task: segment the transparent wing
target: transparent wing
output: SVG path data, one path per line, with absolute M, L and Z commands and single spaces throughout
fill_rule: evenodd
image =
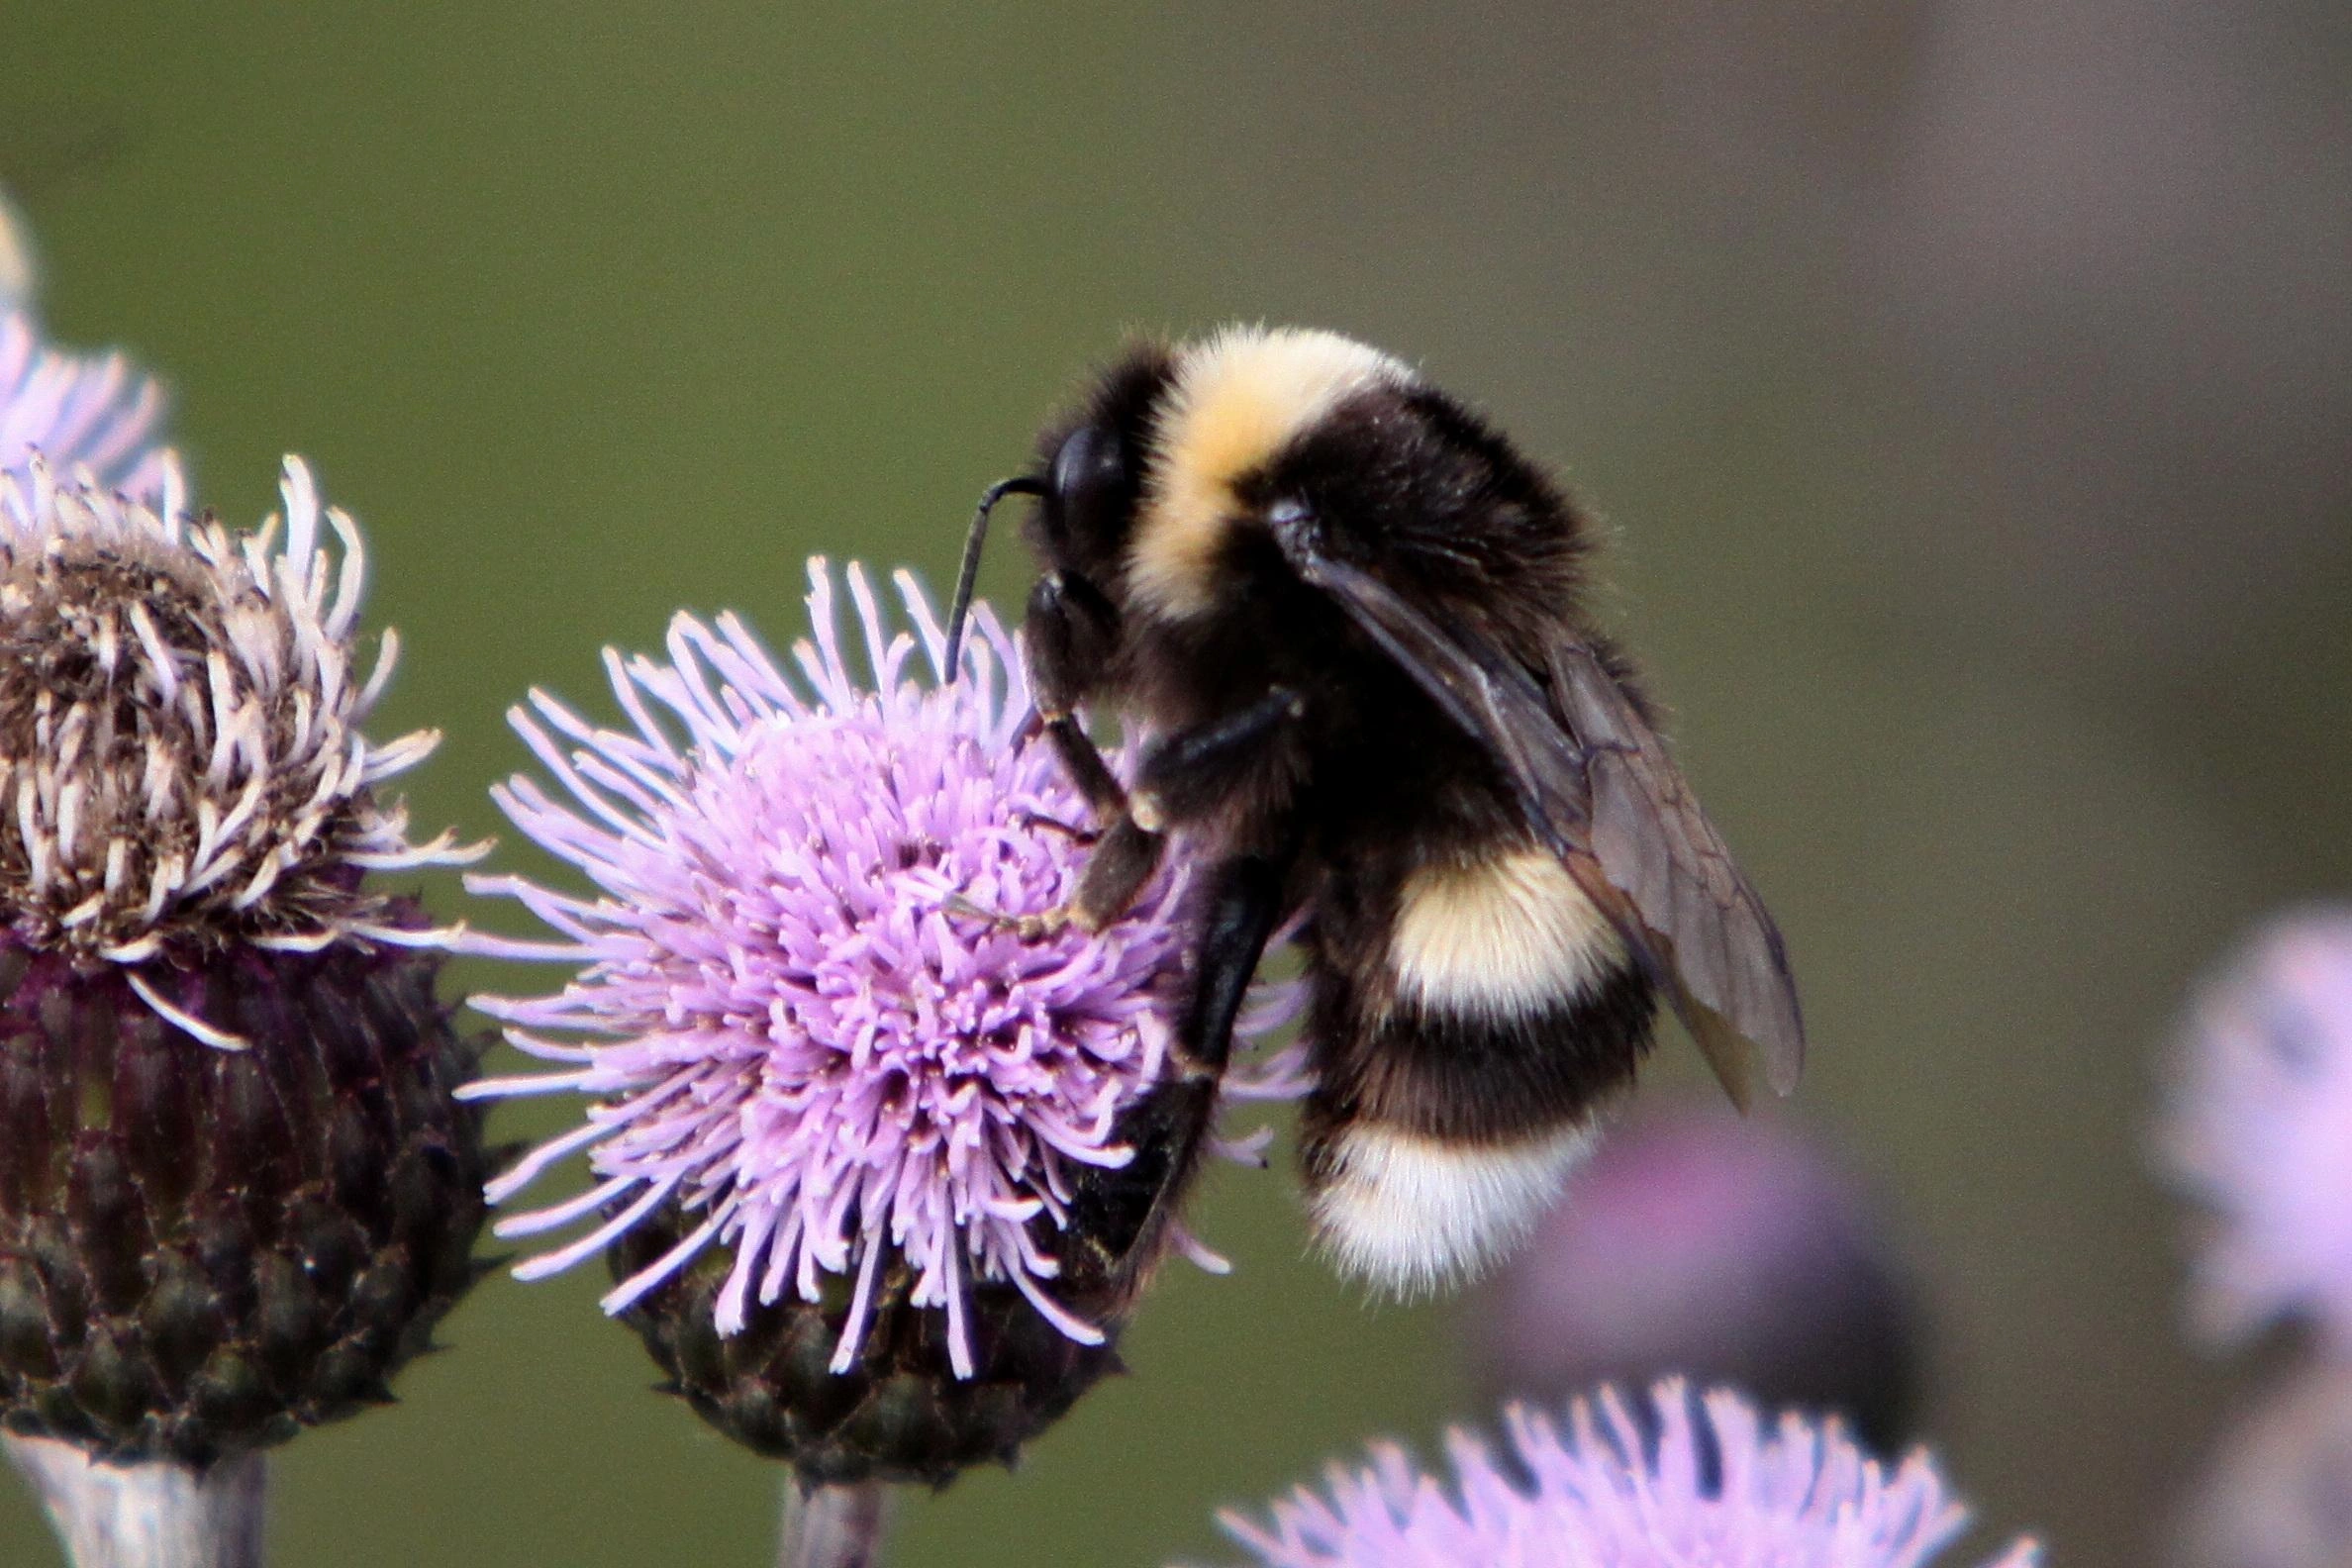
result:
M 1488 749 L 1511 779 L 1531 827 L 1546 839 L 1664 988 L 1724 1088 L 1743 1107 L 1758 1069 L 1775 1092 L 1788 1094 L 1801 1072 L 1805 1043 L 1801 1012 L 1782 936 L 1659 738 L 1624 689 L 1590 646 L 1563 640 L 1539 676 L 1466 628 L 1444 628 L 1369 573 L 1294 544 L 1290 558 L 1305 580 L 1325 592 L 1461 727 Z
M 1551 696 L 1568 731 L 1586 749 L 1585 770 L 1591 793 L 1591 848 L 1611 884 L 1628 896 L 1676 980 L 1678 1012 L 1727 1087 L 1744 1085 L 1757 1058 L 1774 1092 L 1790 1093 L 1802 1069 L 1805 1041 L 1800 1006 L 1780 931 L 1672 759 L 1625 690 L 1589 646 L 1564 640 L 1550 651 Z

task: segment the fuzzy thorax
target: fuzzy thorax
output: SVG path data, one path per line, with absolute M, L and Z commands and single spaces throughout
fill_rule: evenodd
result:
M 391 673 L 397 640 L 386 632 L 370 673 L 353 670 L 353 634 L 364 577 L 359 534 L 343 512 L 322 508 L 308 468 L 289 457 L 281 481 L 285 516 L 236 535 L 211 518 L 186 519 L 176 468 L 168 472 L 159 513 L 89 485 L 61 485 L 36 458 L 28 485 L 0 475 L 0 898 L 20 942 L 122 965 L 243 941 L 277 950 L 314 951 L 347 934 L 414 943 L 419 935 L 386 925 L 380 896 L 360 889 L 364 872 L 453 859 L 448 834 L 421 846 L 407 842 L 405 812 L 378 803 L 374 787 L 425 757 L 439 738 L 427 731 L 375 747 L 358 729 Z M 340 552 L 322 546 L 322 524 L 340 540 Z
M 1153 444 L 1146 497 L 1127 561 L 1127 589 L 1138 601 L 1174 619 L 1204 615 L 1217 604 L 1216 564 L 1239 508 L 1235 484 L 1265 466 L 1346 399 L 1373 386 L 1411 382 L 1411 369 L 1381 352 L 1327 331 L 1234 327 L 1182 350 Z

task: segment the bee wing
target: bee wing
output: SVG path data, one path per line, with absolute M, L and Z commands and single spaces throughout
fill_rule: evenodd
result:
M 1676 1010 L 1734 1100 L 1741 1103 L 1757 1057 L 1774 1092 L 1789 1094 L 1802 1070 L 1805 1042 L 1801 1011 L 1782 935 L 1658 736 L 1594 648 L 1565 640 L 1550 650 L 1551 695 L 1561 721 L 1585 750 L 1585 772 L 1591 792 L 1591 849 L 1611 884 L 1628 897 L 1673 976 Z
M 1316 551 L 1293 550 L 1291 560 L 1304 579 L 1323 591 L 1505 768 L 1527 816 L 1668 992 L 1677 1011 L 1733 1101 L 1744 1108 L 1759 1058 L 1765 1080 L 1782 1095 L 1794 1088 L 1805 1055 L 1802 1019 L 1782 936 L 1655 733 L 1593 648 L 1567 640 L 1552 650 L 1544 680 L 1468 632 L 1445 630 L 1375 577 Z
M 1505 769 L 1531 824 L 1565 856 L 1583 847 L 1589 827 L 1590 790 L 1584 775 L 1585 751 L 1564 728 L 1537 680 L 1516 661 L 1449 635 L 1379 580 L 1351 566 L 1316 553 L 1293 556 L 1293 564 L 1308 583 L 1325 592 L 1466 732 L 1486 745 Z

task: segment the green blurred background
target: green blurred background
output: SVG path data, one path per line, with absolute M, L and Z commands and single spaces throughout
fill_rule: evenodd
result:
M 1022 461 L 1037 421 L 1124 331 L 1262 318 L 1342 328 L 1419 361 L 1559 466 L 1619 530 L 1606 609 L 1652 664 L 1693 774 L 1789 932 L 1816 1047 L 1794 1114 L 1827 1129 L 1888 1192 L 1934 1304 L 1936 1380 L 1927 1425 L 1989 1524 L 2041 1527 L 2076 1568 L 2135 1562 L 2231 1389 L 2181 1345 L 2176 1219 L 2142 1158 L 2157 1051 L 2188 979 L 2260 910 L 2352 884 L 2352 526 L 2346 460 L 2349 37 L 2341 6 L 2012 0 L 1978 5 L 1189 7 L 493 4 L 14 2 L 0 11 L 0 177 L 33 220 L 53 338 L 126 346 L 169 378 L 201 496 L 236 521 L 267 509 L 280 452 L 302 451 L 370 533 L 375 624 L 398 624 L 410 653 L 382 724 L 449 733 L 411 793 L 421 823 L 498 830 L 483 787 L 525 759 L 501 713 L 533 682 L 595 705 L 600 644 L 652 645 L 673 608 L 740 608 L 779 644 L 794 634 L 807 553 L 911 563 L 943 584 L 975 492 Z M 1198 1221 L 1240 1266 L 1226 1281 L 1172 1269 L 1129 1341 L 1135 1375 L 1089 1398 L 1014 1474 L 984 1473 L 903 1508 L 899 1564 L 1120 1564 L 1225 1557 L 1211 1521 L 1385 1432 L 1428 1448 L 1466 1405 L 1445 1307 L 1370 1309 L 1309 1259 L 1289 1179 L 1223 1173 Z M 393 1410 L 301 1439 L 277 1461 L 276 1561 L 300 1565 L 753 1563 L 770 1551 L 778 1477 L 659 1398 L 634 1337 L 597 1318 L 590 1272 L 528 1289 L 498 1277 L 458 1311 Z M 50 1550 L 31 1504 L 0 1488 L 0 1559 L 37 1563 Z M 1026 567 L 1004 547 L 983 587 L 1011 599 Z

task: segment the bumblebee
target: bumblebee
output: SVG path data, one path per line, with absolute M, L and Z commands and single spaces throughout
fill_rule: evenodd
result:
M 1029 538 L 1042 564 L 1020 634 L 1039 720 L 1099 823 L 1064 919 L 1097 930 L 1126 909 L 1179 832 L 1208 865 L 1175 1077 L 1136 1114 L 1138 1160 L 1081 1198 L 1135 1259 L 1150 1256 L 1201 1147 L 1240 1001 L 1272 931 L 1300 915 L 1315 1086 L 1303 1109 L 1302 1168 L 1315 1230 L 1341 1271 L 1405 1295 L 1474 1273 L 1521 1238 L 1595 1140 L 1598 1115 L 1632 1082 L 1663 995 L 1737 1104 L 1758 1078 L 1785 1095 L 1803 1064 L 1804 1025 L 1781 934 L 1668 754 L 1627 660 L 1593 626 L 1581 604 L 1592 526 L 1537 468 L 1469 408 L 1389 355 L 1329 332 L 1235 327 L 1196 343 L 1132 346 L 1039 441 L 1037 470 L 990 489 L 969 533 L 950 625 L 949 669 L 993 506 L 1010 494 L 1035 498 Z M 1150 736 L 1128 785 L 1114 776 L 1077 717 L 1082 704 L 1106 704 Z

